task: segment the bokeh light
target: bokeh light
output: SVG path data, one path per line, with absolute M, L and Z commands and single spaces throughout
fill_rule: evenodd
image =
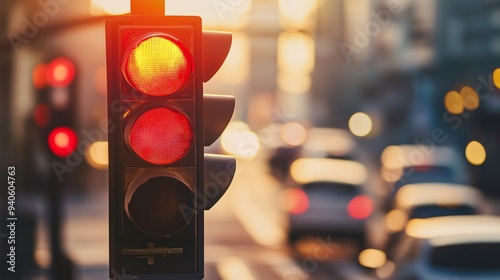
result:
M 295 122 L 291 122 L 282 126 L 280 132 L 281 137 L 284 143 L 291 146 L 298 146 L 304 144 L 306 140 L 307 134 L 307 132 L 303 125 L 300 124 Z
M 405 159 L 405 154 L 404 150 L 400 147 L 391 145 L 391 146 L 386 147 L 382 153 L 381 158 L 381 163 L 382 163 L 384 167 L 391 169 L 397 169 L 403 167 Z
M 280 23 L 284 28 L 299 29 L 305 29 L 310 28 L 313 23 L 312 16 L 319 7 L 320 1 L 318 0 L 299 1 L 291 0 L 279 0 Z
M 106 141 L 99 141 L 91 144 L 88 148 L 88 150 L 86 156 L 87 162 L 93 167 L 97 169 L 106 169 L 108 165 L 108 142 Z
M 277 76 L 277 82 L 280 89 L 288 93 L 297 94 L 301 94 L 306 93 L 310 90 L 312 83 L 311 76 L 307 73 L 297 73 L 283 72 L 279 72 Z
M 258 136 L 254 132 L 253 133 L 245 122 L 236 121 L 229 124 L 226 129 L 221 136 L 221 145 L 223 150 L 229 154 L 233 155 L 237 158 L 249 160 L 253 159 L 257 154 L 260 148 L 260 141 Z
M 446 94 L 444 101 L 445 107 L 448 112 L 452 114 L 458 115 L 463 113 L 464 109 L 464 104 L 462 97 L 458 92 L 454 91 L 451 91 Z
M 373 123 L 371 119 L 366 113 L 359 112 L 354 114 L 353 114 L 349 120 L 349 128 L 351 132 L 355 135 L 359 137 L 364 137 L 368 135 L 369 135 L 372 130 L 373 126 Z
M 403 168 L 393 168 L 395 169 L 388 168 L 384 166 L 384 167 L 381 168 L 381 174 L 383 179 L 387 182 L 393 183 L 401 179 L 403 175 Z
M 297 94 L 305 93 L 309 92 L 312 83 L 310 75 L 314 68 L 315 60 L 315 43 L 313 39 L 310 35 L 298 32 L 290 32 L 286 31 L 280 33 L 278 37 L 278 64 L 279 70 L 277 80 L 280 89 L 288 93 Z
M 299 183 L 303 184 L 314 181 L 337 182 L 355 185 L 362 184 L 366 181 L 368 172 L 365 166 L 355 161 L 321 158 L 300 158 L 293 162 L 290 168 L 290 172 L 292 179 Z
M 358 258 L 359 259 L 359 263 L 364 266 L 370 268 L 378 268 L 383 266 L 386 262 L 386 254 L 382 251 L 375 249 L 364 249 L 360 254 Z
M 496 87 L 500 89 L 500 68 L 498 68 L 494 70 L 492 80 L 493 78 L 493 83 L 494 83 Z
M 403 230 L 406 224 L 408 218 L 407 214 L 404 211 L 397 209 L 393 210 L 392 210 L 386 214 L 384 220 L 384 224 L 387 230 L 391 232 L 398 232 Z
M 305 213 L 309 207 L 309 199 L 306 193 L 301 189 L 293 188 L 285 190 L 284 194 L 283 205 L 284 209 L 289 213 L 297 215 Z
M 379 268 L 377 268 L 375 272 L 378 277 L 382 279 L 385 279 L 390 277 L 394 272 L 396 268 L 395 264 L 391 261 L 387 261 L 384 265 Z
M 278 41 L 278 65 L 281 70 L 289 72 L 299 72 L 310 73 L 314 68 L 314 62 L 315 46 L 313 38 L 309 35 L 297 32 L 283 32 L 279 34 Z
M 474 110 L 478 108 L 480 103 L 479 97 L 476 91 L 472 88 L 468 86 L 465 86 L 461 89 L 460 94 L 461 96 L 463 101 L 463 105 L 466 109 L 470 110 Z
M 465 153 L 466 157 L 469 162 L 474 165 L 479 165 L 483 164 L 486 159 L 486 151 L 483 145 L 480 143 L 476 141 L 472 141 L 466 146 Z

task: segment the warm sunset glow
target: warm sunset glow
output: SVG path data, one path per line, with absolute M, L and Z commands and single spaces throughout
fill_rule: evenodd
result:
M 297 32 L 281 32 L 278 38 L 278 65 L 281 71 L 289 72 L 310 73 L 314 67 L 314 39 L 309 35 Z
M 115 15 L 129 13 L 130 11 L 130 1 L 128 0 L 91 0 L 91 8 L 94 12 L 95 13 L 99 13 L 95 11 L 97 10 L 101 10 L 105 12 L 106 13 Z
M 279 88 L 288 93 L 297 94 L 301 94 L 309 92 L 312 82 L 310 75 L 305 73 L 300 73 L 280 72 L 278 74 L 277 81 Z
M 320 1 L 318 0 L 296 1 L 286 0 L 279 0 L 280 23 L 284 28 L 297 29 L 305 29 L 310 28 L 313 23 L 312 17 L 318 8 Z
M 212 81 L 220 82 L 230 84 L 239 84 L 243 83 L 248 80 L 250 69 L 251 62 L 250 59 L 250 41 L 247 35 L 243 33 L 239 32 L 232 32 L 232 41 L 230 50 L 228 55 L 224 63 L 219 70 L 212 79 Z M 204 86 L 210 87 L 210 82 Z

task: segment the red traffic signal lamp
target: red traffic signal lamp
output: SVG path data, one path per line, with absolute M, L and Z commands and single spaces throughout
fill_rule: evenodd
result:
M 59 157 L 66 157 L 72 154 L 76 150 L 78 142 L 77 136 L 74 130 L 70 128 L 60 126 L 62 127 L 57 127 L 50 131 L 47 139 L 49 148 L 53 154 Z
M 110 247 L 110 278 L 117 279 L 127 274 L 140 279 L 203 279 L 204 210 L 210 209 L 220 198 L 228 187 L 234 175 L 235 161 L 232 157 L 204 155 L 204 146 L 209 145 L 218 138 L 231 118 L 234 108 L 234 97 L 203 95 L 203 83 L 209 80 L 218 70 L 227 56 L 231 43 L 231 33 L 203 32 L 200 18 L 195 16 L 111 16 L 106 22 L 109 133 Z
M 75 113 L 76 107 L 75 85 L 76 69 L 73 61 L 67 57 L 61 56 L 56 56 L 47 63 L 41 63 L 35 66 L 32 73 L 33 86 L 35 90 L 35 99 L 37 104 L 33 111 L 33 119 L 35 124 L 40 128 L 48 150 L 52 156 L 63 158 L 69 156 L 76 150 L 78 142 L 77 135 L 74 130 L 76 119 Z

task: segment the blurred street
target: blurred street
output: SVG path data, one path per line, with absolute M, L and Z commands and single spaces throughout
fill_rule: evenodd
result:
M 205 280 L 221 280 L 240 279 L 244 280 L 263 279 L 275 280 L 324 279 L 377 279 L 356 264 L 348 260 L 349 256 L 343 256 L 335 251 L 338 247 L 333 243 L 328 244 L 326 238 L 321 242 L 313 241 L 306 245 L 310 247 L 304 250 L 315 253 L 298 257 L 286 244 L 286 237 L 283 228 L 278 225 L 283 222 L 279 216 L 279 184 L 270 176 L 260 176 L 256 179 L 255 174 L 267 174 L 268 172 L 262 157 L 250 162 L 240 161 L 238 168 L 239 175 L 225 197 L 229 197 L 220 203 L 205 215 Z M 66 205 L 65 246 L 77 268 L 77 278 L 82 280 L 105 279 L 108 274 L 108 242 L 107 189 L 103 188 L 87 197 L 70 196 Z

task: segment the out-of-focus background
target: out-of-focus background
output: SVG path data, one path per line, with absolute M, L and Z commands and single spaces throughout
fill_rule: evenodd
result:
M 228 57 L 217 75 L 203 87 L 205 93 L 236 95 L 236 111 L 223 136 L 208 150 L 236 156 L 238 163 L 235 179 L 225 196 L 205 217 L 205 279 L 292 279 L 500 279 L 500 172 L 500 1 L 490 0 L 166 0 L 167 15 L 200 15 L 205 29 L 233 32 L 233 43 Z M 17 278 L 2 268 L 3 279 L 50 279 L 51 250 L 61 250 L 70 261 L 74 279 L 108 279 L 108 179 L 107 175 L 105 15 L 129 13 L 129 0 L 3 0 L 0 5 L 0 128 L 0 170 L 7 179 L 8 166 L 15 166 L 17 230 Z M 77 152 L 67 158 L 64 165 L 53 166 L 47 145 L 58 146 L 62 144 L 77 147 Z M 64 120 L 64 139 L 42 136 L 54 119 Z M 5 259 L 8 229 L 2 225 L 0 235 L 1 261 Z M 8 205 L 6 178 L 0 195 L 3 214 Z M 62 187 L 54 192 L 50 183 L 55 172 L 62 180 Z M 58 213 L 62 216 L 57 225 L 50 222 Z M 60 210 L 52 201 L 61 201 Z M 56 247 L 51 239 L 61 240 Z M 61 233 L 51 231 L 60 226 Z

